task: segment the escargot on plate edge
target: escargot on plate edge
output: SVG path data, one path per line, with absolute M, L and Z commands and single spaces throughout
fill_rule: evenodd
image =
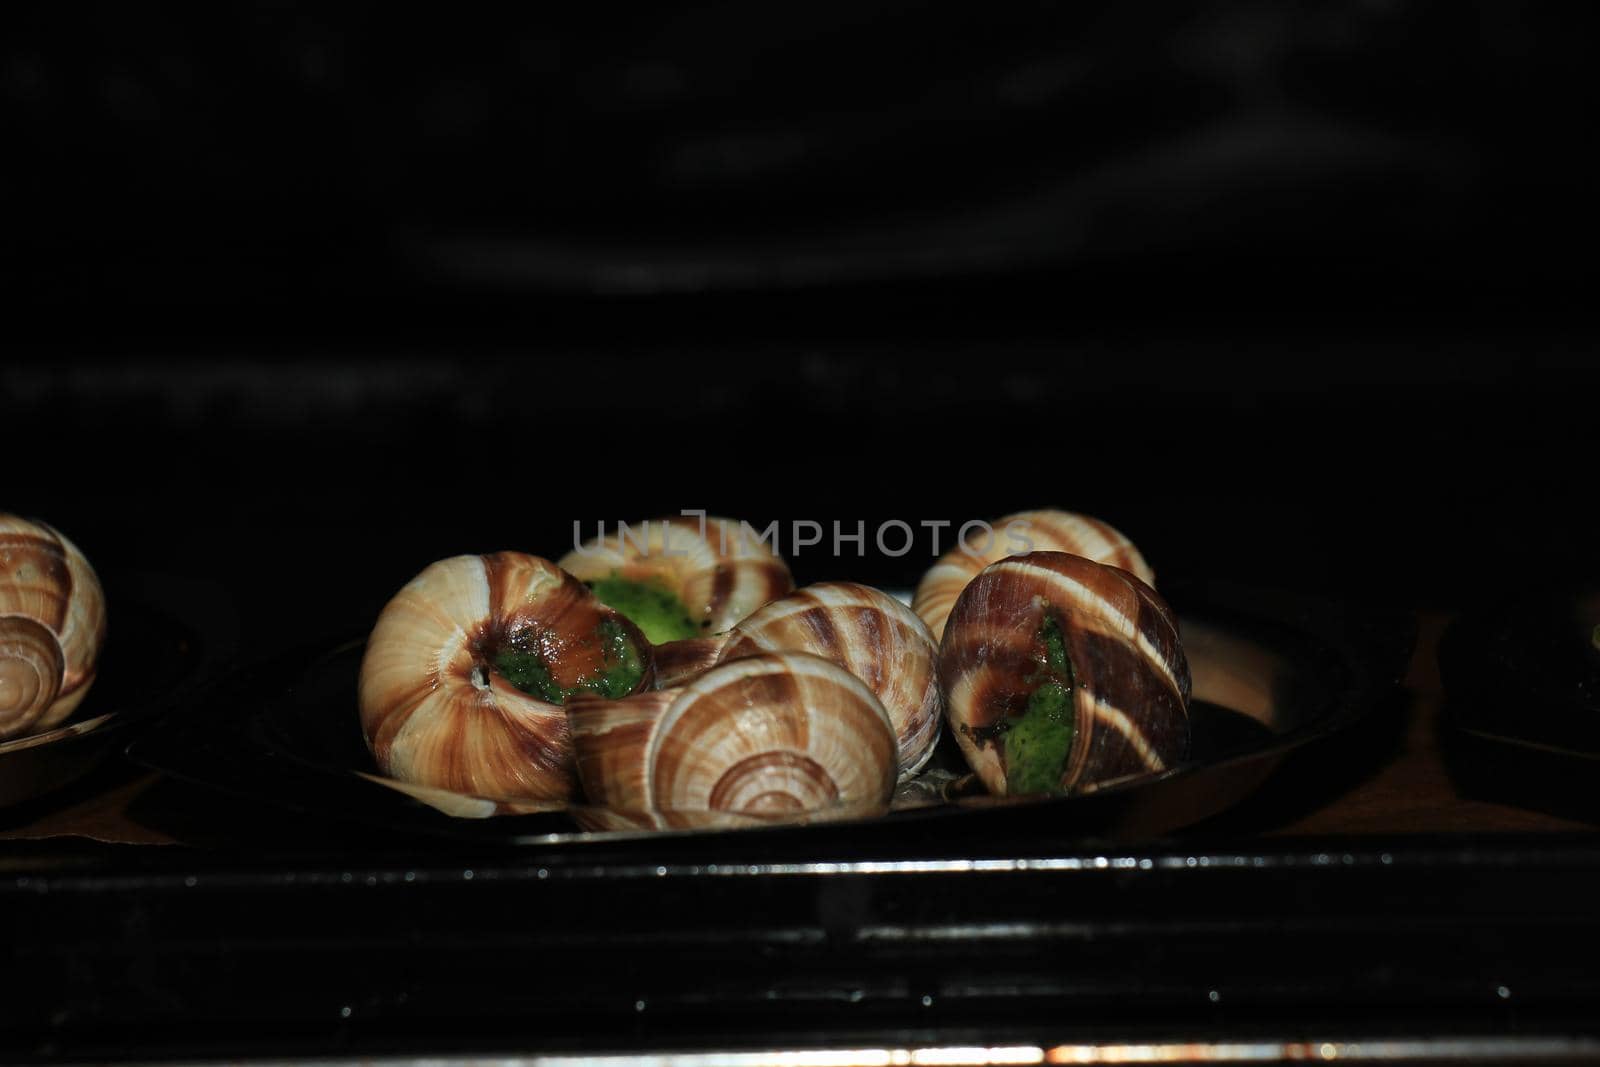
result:
M 1003 560 L 984 569 L 961 593 L 948 619 L 940 649 L 939 668 L 949 724 L 965 757 L 993 794 L 1081 792 L 1123 778 L 1167 770 L 1186 755 L 1189 737 L 1188 702 L 1192 683 L 1174 615 L 1153 589 L 1126 571 L 1063 552 L 1037 552 Z
M 560 800 L 572 794 L 574 782 L 564 703 L 581 692 L 616 698 L 651 687 L 654 669 L 649 643 L 630 621 L 598 601 L 581 583 L 546 560 L 512 551 L 489 555 L 453 557 L 431 564 L 385 606 L 369 639 L 359 674 L 360 725 L 381 772 L 413 784 L 490 797 Z
M 47 525 L 0 513 L 0 739 L 47 730 L 64 721 L 83 700 L 96 676 L 97 661 L 106 636 L 106 611 L 103 590 L 92 566 L 72 542 Z

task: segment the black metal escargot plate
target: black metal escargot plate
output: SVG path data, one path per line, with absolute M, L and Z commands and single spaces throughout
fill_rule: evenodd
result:
M 882 835 L 885 842 L 935 829 L 943 841 L 1031 832 L 1133 837 L 1169 831 L 1219 813 L 1254 790 L 1288 752 L 1338 732 L 1385 699 L 1408 657 L 1415 631 L 1409 619 L 1363 615 L 1329 603 L 1265 591 L 1173 584 L 1167 594 L 1178 611 L 1194 682 L 1190 759 L 1166 772 L 1070 797 L 989 798 L 941 789 L 965 770 L 959 751 L 946 735 L 920 784 L 902 785 L 890 814 L 796 825 L 647 833 L 651 837 L 720 837 L 768 841 L 793 834 L 822 846 L 838 836 Z M 472 841 L 518 844 L 575 844 L 599 840 L 623 840 L 644 832 L 585 809 L 526 810 L 489 799 L 409 787 L 379 776 L 360 734 L 354 694 L 364 642 L 354 637 L 333 647 L 303 649 L 226 680 L 186 714 L 171 717 L 129 749 L 132 758 L 177 777 L 304 814 Z

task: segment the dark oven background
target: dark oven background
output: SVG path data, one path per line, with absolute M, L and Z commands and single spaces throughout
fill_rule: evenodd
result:
M 6 447 L 0 506 L 56 522 L 107 571 L 154 571 L 207 587 L 212 634 L 251 651 L 365 626 L 391 592 L 434 557 L 506 547 L 558 555 L 584 525 L 697 508 L 766 522 L 962 521 L 1050 503 L 1103 516 L 1134 537 L 1160 572 L 1317 589 L 1400 604 L 1457 607 L 1521 587 L 1594 575 L 1595 413 L 1591 16 L 1578 6 L 1373 0 L 1337 3 L 1143 5 L 666 5 L 628 13 L 572 6 L 505 16 L 232 2 L 191 11 L 110 4 L 17 5 L 4 15 L 0 91 L 6 118 L 3 413 Z M 933 556 L 927 536 L 899 560 L 874 552 L 812 548 L 791 557 L 797 574 L 911 585 Z

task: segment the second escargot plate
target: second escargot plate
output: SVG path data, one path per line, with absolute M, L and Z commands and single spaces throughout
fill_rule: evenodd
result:
M 1166 591 L 1178 617 L 1193 680 L 1190 755 L 1170 770 L 1079 795 L 990 797 L 974 779 L 948 730 L 921 773 L 897 786 L 890 813 L 865 816 L 845 809 L 801 821 L 706 817 L 675 822 L 590 807 L 533 804 L 414 786 L 380 775 L 351 708 L 365 643 L 361 633 L 331 647 L 303 648 L 219 685 L 188 714 L 171 716 L 129 750 L 131 757 L 169 774 L 255 801 L 324 819 L 471 842 L 525 845 L 577 845 L 595 842 L 722 840 L 734 848 L 797 840 L 806 854 L 850 843 L 983 851 L 1047 835 L 1127 838 L 1165 833 L 1219 814 L 1255 791 L 1289 753 L 1337 735 L 1387 699 L 1410 653 L 1413 633 L 1409 619 L 1378 616 L 1283 593 L 1176 582 Z

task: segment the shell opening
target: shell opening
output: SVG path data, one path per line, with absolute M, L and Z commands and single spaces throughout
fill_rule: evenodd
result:
M 1074 675 L 1060 618 L 1046 606 L 1044 617 L 1035 634 L 1035 655 L 1039 669 L 1023 680 L 1033 687 L 1022 715 L 1008 720 L 1001 742 L 1008 794 L 1059 792 L 1076 736 Z
M 475 686 L 481 672 L 485 689 L 488 684 L 487 670 L 491 668 L 518 690 L 551 704 L 563 705 L 576 694 L 589 693 L 616 700 L 637 690 L 647 671 L 647 652 L 639 646 L 624 624 L 611 617 L 601 619 L 588 641 L 578 643 L 592 662 L 588 670 L 572 678 L 570 666 L 564 671 L 561 661 L 569 647 L 529 628 L 521 630 L 482 650 L 487 661 L 475 664 L 472 675 Z

